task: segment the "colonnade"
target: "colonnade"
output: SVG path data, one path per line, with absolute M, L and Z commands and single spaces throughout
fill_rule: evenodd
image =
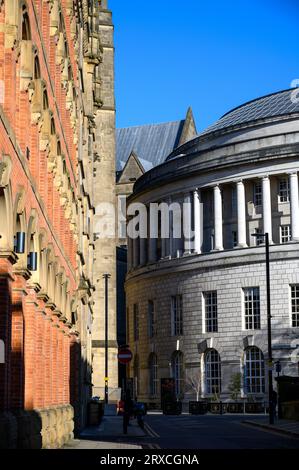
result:
M 175 211 L 171 210 L 167 213 L 162 213 L 160 222 L 155 211 L 150 211 L 149 217 L 148 238 L 128 238 L 128 266 L 129 270 L 138 266 L 156 262 L 160 259 L 177 257 L 178 245 L 183 255 L 196 254 L 202 254 L 203 238 L 203 211 L 202 190 L 198 188 L 184 194 L 181 205 L 182 215 L 180 222 L 182 227 L 182 239 L 174 238 L 176 219 Z M 236 188 L 237 208 L 237 248 L 247 248 L 247 227 L 245 179 L 234 182 Z M 212 185 L 213 193 L 213 214 L 214 236 L 213 251 L 224 251 L 223 238 L 223 196 L 221 184 Z M 297 172 L 289 173 L 290 205 L 291 231 L 291 238 L 294 242 L 299 241 L 299 207 L 298 176 Z M 271 182 L 269 175 L 261 177 L 262 193 L 262 210 L 263 232 L 269 234 L 269 241 L 273 244 L 272 224 Z M 149 234 L 158 233 L 163 223 L 163 217 L 168 217 L 165 223 L 169 224 L 168 237 L 153 237 Z M 169 205 L 174 201 L 169 198 L 163 202 Z

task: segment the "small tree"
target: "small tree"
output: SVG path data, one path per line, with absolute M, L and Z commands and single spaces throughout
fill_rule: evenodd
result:
M 241 373 L 236 373 L 232 375 L 229 387 L 230 395 L 233 400 L 237 400 L 239 397 L 241 390 Z
M 189 393 L 192 391 L 195 392 L 196 396 L 196 401 L 199 401 L 199 399 L 201 395 L 201 374 L 200 369 L 190 369 L 186 375 L 186 392 Z

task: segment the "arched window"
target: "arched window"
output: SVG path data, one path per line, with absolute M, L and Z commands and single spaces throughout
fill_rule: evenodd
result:
M 67 42 L 66 39 L 64 43 L 65 53 L 65 57 L 69 57 L 69 51 Z
M 14 249 L 17 254 L 20 255 L 25 253 L 26 241 L 26 235 L 24 227 L 22 225 L 21 216 L 17 212 L 15 225 L 14 244 Z
M 134 363 L 133 367 L 134 379 L 135 393 L 136 397 L 138 397 L 140 390 L 140 371 L 139 362 L 139 358 L 138 354 L 136 354 L 134 359 Z
M 158 393 L 158 367 L 157 358 L 156 354 L 152 353 L 149 357 L 149 392 L 151 396 L 156 396 Z
M 31 33 L 29 17 L 27 9 L 25 5 L 23 5 L 22 10 L 22 40 L 31 40 Z
M 43 110 L 47 110 L 49 107 L 48 95 L 46 90 L 44 90 L 43 93 Z
M 38 56 L 36 55 L 35 54 L 34 63 L 34 79 L 40 79 L 41 77 L 40 65 Z
M 59 33 L 63 33 L 64 29 L 64 26 L 63 17 L 60 11 L 59 16 L 59 28 L 58 26 Z
M 244 372 L 245 380 L 245 385 L 246 393 L 250 394 L 259 393 L 265 393 L 265 372 L 264 357 L 262 351 L 256 347 L 249 347 L 245 352 L 245 368 Z
M 205 372 L 206 386 L 206 390 L 208 394 L 219 394 L 221 391 L 221 361 L 219 353 L 215 349 L 211 349 L 206 353 L 205 360 Z
M 51 118 L 51 135 L 55 135 L 56 131 L 54 118 Z
M 183 398 L 184 394 L 185 383 L 184 374 L 184 357 L 182 352 L 178 351 L 176 351 L 172 356 L 172 362 L 171 360 L 172 370 L 172 374 L 175 381 L 175 391 L 177 398 Z

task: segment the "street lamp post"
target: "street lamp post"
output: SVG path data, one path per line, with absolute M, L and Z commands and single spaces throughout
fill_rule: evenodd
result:
M 273 368 L 272 345 L 271 312 L 270 277 L 270 268 L 269 237 L 269 233 L 263 234 L 259 233 L 257 234 L 252 234 L 252 236 L 258 237 L 262 237 L 265 239 L 266 261 L 266 280 L 267 302 L 267 328 L 268 350 L 268 385 L 269 407 L 269 423 L 272 424 L 274 423 L 273 395 Z
M 108 373 L 108 282 L 111 276 L 110 274 L 104 274 L 103 277 L 105 280 L 105 404 L 108 404 L 108 380 L 109 382 Z

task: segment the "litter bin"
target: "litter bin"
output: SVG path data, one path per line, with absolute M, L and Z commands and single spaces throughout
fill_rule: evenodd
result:
M 96 426 L 100 424 L 103 416 L 104 407 L 103 409 L 103 403 L 97 400 L 90 400 L 89 404 L 88 405 L 88 422 L 89 426 Z

